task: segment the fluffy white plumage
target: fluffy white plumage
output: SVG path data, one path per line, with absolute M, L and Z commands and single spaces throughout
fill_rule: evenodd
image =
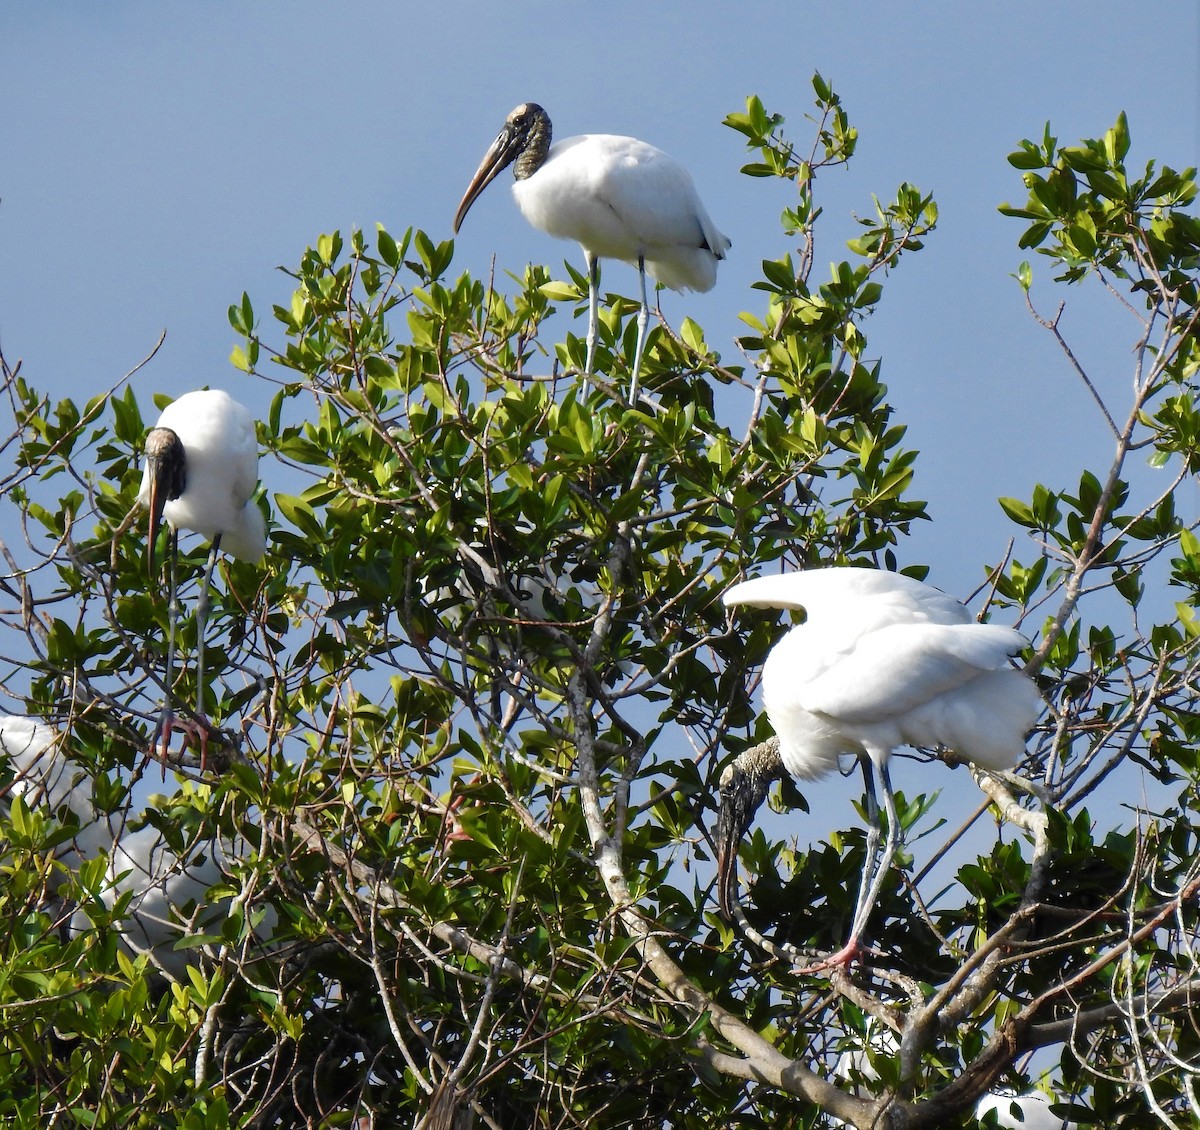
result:
M 220 548 L 236 558 L 254 563 L 262 560 L 266 547 L 264 518 L 252 499 L 257 484 L 259 450 L 252 413 L 222 390 L 202 390 L 186 393 L 164 409 L 149 437 L 139 501 L 152 510 L 158 488 L 150 438 L 160 428 L 174 433 L 182 449 L 184 479 L 179 493 L 173 497 L 166 479 L 161 484 L 165 494 L 160 514 L 173 528 L 194 530 L 210 542 L 220 534 Z
M 1051 1101 L 1042 1091 L 1032 1091 L 1020 1095 L 1010 1094 L 990 1093 L 981 1099 L 976 1109 L 976 1118 L 982 1120 L 987 1113 L 995 1112 L 997 1126 L 1005 1130 L 1075 1130 L 1077 1123 L 1067 1121 L 1052 1113 L 1050 1106 Z
M 708 291 L 715 285 L 718 265 L 731 243 L 713 224 L 686 169 L 661 150 L 636 138 L 605 134 L 578 135 L 551 144 L 552 124 L 545 110 L 536 103 L 524 103 L 513 110 L 477 170 L 458 207 L 454 223 L 455 234 L 474 201 L 503 168 L 514 163 L 514 195 L 521 213 L 532 226 L 553 236 L 577 241 L 584 251 L 589 275 L 589 320 L 586 371 L 592 372 L 597 326 L 599 259 L 615 258 L 638 266 L 642 300 L 630 398 L 635 398 L 648 317 L 645 270 L 670 289 Z
M 174 948 L 177 942 L 193 934 L 220 934 L 220 924 L 228 911 L 229 899 L 209 904 L 206 893 L 225 877 L 224 850 L 214 841 L 196 847 L 182 859 L 164 840 L 158 828 L 148 825 L 127 831 L 106 845 L 108 856 L 107 885 L 100 897 L 110 910 L 125 894 L 131 896 L 121 927 L 121 940 L 132 955 L 147 954 L 155 968 L 176 980 L 183 978 L 187 965 L 196 963 L 194 951 Z M 91 922 L 83 908 L 73 916 L 72 925 L 77 932 L 91 928 Z
M 78 829 L 74 837 L 58 845 L 53 854 L 67 869 L 75 869 L 81 860 L 93 857 L 112 842 L 112 833 L 92 804 L 90 778 L 82 766 L 62 755 L 57 734 L 38 720 L 24 716 L 0 714 L 0 745 L 15 775 L 8 791 L 9 796 L 19 796 L 30 809 L 43 811 L 62 817 L 68 812 L 74 816 Z M 57 889 L 61 879 L 60 872 L 51 872 L 49 879 L 51 890 Z
M 638 267 L 640 258 L 653 276 L 669 289 L 707 291 L 715 285 L 718 261 L 723 258 L 730 242 L 713 224 L 686 169 L 662 150 L 635 138 L 603 133 L 574 136 L 552 144 L 545 161 L 530 177 L 514 180 L 513 193 L 522 215 L 534 227 L 555 237 L 573 240 L 597 258 L 614 258 Z
M 993 770 L 1015 765 L 1041 706 L 1033 682 L 1009 665 L 1009 657 L 1028 642 L 1014 629 L 976 623 L 962 604 L 938 590 L 905 576 L 879 570 L 832 568 L 770 576 L 737 584 L 724 595 L 725 604 L 804 610 L 807 618 L 772 647 L 763 669 L 763 703 L 779 744 L 751 747 L 723 770 L 717 832 L 718 900 L 727 917 L 741 912 L 734 893 L 737 845 L 774 780 L 786 773 L 803 780 L 818 779 L 835 769 L 844 754 L 858 757 L 863 767 L 869 823 L 866 863 L 847 945 L 812 969 L 851 961 L 898 844 L 899 822 L 888 771 L 888 758 L 899 747 L 943 748 Z M 882 789 L 888 820 L 883 849 L 875 785 L 876 777 Z
M 147 953 L 155 967 L 174 979 L 181 978 L 187 965 L 194 962 L 196 950 L 173 948 L 180 939 L 194 933 L 218 933 L 230 901 L 208 902 L 207 891 L 226 877 L 227 861 L 236 851 L 230 844 L 210 840 L 196 845 L 181 859 L 154 826 L 130 827 L 141 814 L 100 812 L 93 803 L 90 772 L 62 748 L 61 736 L 36 719 L 0 713 L 0 749 L 15 775 L 7 793 L 21 796 L 27 806 L 62 820 L 69 810 L 77 823 L 75 836 L 56 847 L 55 857 L 65 870 L 75 871 L 82 861 L 107 856 L 107 882 L 100 897 L 110 910 L 124 894 L 131 897 L 120 927 L 122 943 L 131 954 Z M 70 919 L 76 933 L 94 928 L 84 909 L 78 909 Z M 276 920 L 270 912 L 261 926 L 260 937 L 269 938 Z M 55 870 L 49 879 L 52 893 L 61 885 L 62 873 Z
M 1026 639 L 1012 628 L 976 623 L 963 604 L 932 587 L 897 573 L 853 568 L 830 568 L 764 577 L 738 584 L 723 595 L 726 606 L 747 605 L 806 610 L 807 620 L 792 629 L 772 648 L 763 670 L 763 704 L 780 742 L 784 767 L 797 779 L 814 780 L 836 769 L 840 755 L 867 753 L 877 764 L 900 746 L 945 747 L 991 769 L 1014 766 L 1023 751 L 1025 735 L 1035 722 L 1041 700 L 1031 682 L 1008 664 L 1008 657 L 1026 645 Z

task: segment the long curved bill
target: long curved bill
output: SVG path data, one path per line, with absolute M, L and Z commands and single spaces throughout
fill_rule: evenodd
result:
M 157 540 L 162 521 L 162 517 L 168 493 L 164 481 L 164 475 L 161 461 L 152 458 L 148 463 L 150 471 L 149 478 L 149 500 L 148 507 L 149 513 L 147 554 L 148 558 L 148 575 L 152 580 L 155 574 L 155 553 Z
M 736 900 L 736 881 L 739 847 L 749 821 L 741 795 L 732 790 L 722 789 L 716 832 L 717 871 L 717 900 L 723 917 L 728 921 L 733 921 L 732 907 Z
M 522 137 L 510 125 L 506 124 L 484 156 L 457 209 L 452 230 L 457 234 L 465 216 L 474 202 L 492 180 L 515 159 L 522 143 Z
M 155 548 L 166 502 L 181 495 L 186 483 L 185 456 L 177 434 L 168 428 L 154 428 L 147 434 L 144 453 L 148 477 L 148 573 L 152 580 L 155 572 Z
M 717 900 L 722 916 L 729 922 L 733 917 L 731 909 L 734 898 L 734 884 L 736 875 L 737 845 L 719 842 L 717 857 Z

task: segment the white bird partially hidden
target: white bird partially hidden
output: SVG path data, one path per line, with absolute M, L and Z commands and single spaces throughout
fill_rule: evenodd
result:
M 975 1118 L 982 1121 L 988 1113 L 995 1112 L 995 1126 L 1001 1130 L 1076 1130 L 1076 1124 L 1054 1115 L 1050 1109 L 1051 1099 L 1043 1091 L 1031 1091 L 1020 1094 L 992 1090 L 980 1099 L 975 1109 Z M 857 1097 L 865 1097 L 863 1091 L 874 1092 L 877 1087 L 863 1088 L 860 1084 L 876 1082 L 880 1076 L 872 1061 L 880 1058 L 893 1059 L 900 1055 L 901 1041 L 896 1032 L 869 1024 L 867 1039 L 870 1051 L 861 1046 L 844 1051 L 837 1060 L 834 1069 L 834 1076 L 841 1083 L 850 1085 L 848 1089 Z M 842 1127 L 848 1124 L 837 1118 L 831 1118 L 831 1125 Z
M 219 840 L 192 844 L 181 858 L 152 824 L 135 829 L 125 829 L 107 845 L 108 867 L 100 900 L 109 912 L 127 895 L 119 928 L 121 941 L 131 955 L 147 954 L 152 966 L 172 980 L 185 981 L 187 965 L 196 964 L 197 956 L 192 950 L 175 948 L 180 941 L 198 935 L 219 935 L 230 910 L 230 899 L 209 902 L 208 891 L 217 884 L 229 882 L 227 852 Z M 72 929 L 80 934 L 94 927 L 86 907 L 79 908 L 72 917 Z M 263 932 L 268 938 L 275 922 L 273 913 Z
M 172 727 L 171 692 L 175 653 L 175 629 L 178 612 L 176 573 L 179 529 L 191 529 L 212 543 L 197 604 L 197 711 L 200 721 L 201 766 L 206 750 L 204 645 L 211 579 L 218 552 L 223 550 L 238 559 L 257 564 L 266 551 L 265 521 L 253 498 L 258 479 L 258 445 L 252 413 L 221 389 L 188 392 L 166 407 L 145 440 L 145 465 L 138 501 L 149 510 L 149 571 L 154 576 L 154 549 L 160 523 L 165 520 L 170 528 L 168 648 L 164 704 L 152 746 L 162 737 L 164 761 Z
M 234 863 L 254 850 L 243 840 L 203 839 L 189 845 L 181 857 L 167 842 L 158 828 L 148 824 L 133 828 L 145 815 L 120 809 L 110 812 L 99 809 L 92 798 L 94 781 L 91 771 L 72 757 L 62 735 L 34 718 L 0 713 L 0 759 L 6 761 L 14 777 L 3 799 L 19 795 L 27 807 L 75 827 L 74 836 L 57 844 L 53 854 L 59 866 L 49 871 L 46 882 L 52 896 L 60 888 L 66 872 L 77 872 L 81 863 L 104 856 L 107 860 L 106 881 L 98 896 L 109 912 L 120 902 L 124 911 L 116 927 L 127 953 L 147 954 L 152 965 L 171 979 L 184 980 L 186 967 L 198 960 L 197 948 L 175 948 L 181 940 L 197 934 L 221 934 L 232 900 L 209 901 L 208 892 L 214 885 L 230 883 Z M 93 929 L 88 904 L 77 908 L 71 918 L 72 931 L 79 934 Z M 267 908 L 256 932 L 256 942 L 270 940 L 277 920 L 272 909 Z
M 92 802 L 92 779 L 83 766 L 65 756 L 60 748 L 61 736 L 41 721 L 25 716 L 0 713 L 0 747 L 14 774 L 4 799 L 19 796 L 29 809 L 51 813 L 62 820 L 69 811 L 76 825 L 75 836 L 57 845 L 53 856 L 67 870 L 76 870 L 81 860 L 92 858 L 111 844 L 114 834 L 107 816 L 99 814 Z M 48 876 L 49 889 L 53 892 L 61 882 L 61 872 L 52 869 Z
M 630 398 L 635 403 L 648 322 L 645 270 L 670 289 L 708 291 L 715 285 L 718 264 L 731 243 L 713 224 L 686 169 L 660 149 L 632 137 L 603 134 L 579 135 L 551 144 L 551 119 L 540 105 L 530 102 L 515 108 L 481 162 L 458 207 L 454 222 L 455 235 L 474 201 L 504 168 L 513 163 L 515 181 L 513 190 L 520 212 L 533 227 L 555 237 L 576 240 L 584 251 L 589 281 L 589 320 L 585 371 L 592 374 L 598 326 L 599 259 L 616 258 L 639 267 L 641 301 Z
M 963 604 L 934 588 L 899 574 L 870 569 L 832 568 L 763 577 L 736 585 L 724 594 L 724 604 L 805 610 L 806 621 L 790 629 L 769 653 L 762 672 L 763 704 L 778 741 L 748 749 L 721 776 L 717 840 L 719 904 L 728 918 L 736 901 L 737 846 L 773 781 L 786 775 L 813 781 L 837 769 L 842 755 L 858 756 L 863 770 L 870 823 L 866 862 L 847 946 L 813 968 L 852 961 L 898 843 L 899 825 L 888 770 L 888 757 L 901 746 L 952 752 L 993 771 L 1011 768 L 1023 754 L 1025 736 L 1035 723 L 1042 701 L 1029 677 L 1009 665 L 1009 658 L 1029 643 L 1016 629 L 976 622 Z M 887 811 L 887 838 L 882 850 L 874 777 L 878 777 Z
M 1054 1114 L 1051 1110 L 1051 1099 L 1041 1091 L 1031 1091 L 1020 1095 L 991 1092 L 979 1101 L 975 1115 L 981 1122 L 987 1114 L 995 1112 L 996 1124 L 1002 1130 L 1076 1130 L 1077 1124 Z

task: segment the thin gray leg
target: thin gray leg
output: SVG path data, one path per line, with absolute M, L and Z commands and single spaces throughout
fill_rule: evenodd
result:
M 867 838 L 863 871 L 853 916 L 849 945 L 856 944 L 862 923 L 869 914 L 869 910 L 864 910 L 874 878 L 882 834 L 880 822 L 880 812 L 874 782 L 874 766 L 869 756 L 863 755 L 860 760 L 864 781 L 867 816 Z
M 645 272 L 644 257 L 639 255 L 638 261 L 641 304 L 637 320 L 638 330 L 629 396 L 630 404 L 636 406 L 638 399 L 638 389 L 640 373 L 640 367 L 646 339 L 648 323 L 648 305 Z
M 881 759 L 876 769 L 879 775 L 884 799 L 887 821 L 887 834 L 882 853 L 879 857 L 869 888 L 865 881 L 852 927 L 852 942 L 857 942 L 865 927 L 868 917 L 878 898 L 899 842 L 899 822 L 887 762 Z M 875 844 L 878 843 L 878 830 L 876 826 Z M 878 810 L 876 805 L 875 810 L 876 823 L 878 820 Z M 873 802 L 873 791 L 870 798 Z
M 180 609 L 177 592 L 177 550 L 178 532 L 172 526 L 169 537 L 169 551 L 168 582 L 169 588 L 166 667 L 164 677 L 164 694 L 152 747 L 157 750 L 163 766 L 162 772 L 164 781 L 166 776 L 166 766 L 173 723 L 173 687 L 176 652 L 176 627 Z
M 219 551 L 221 534 L 217 533 L 212 541 L 197 605 L 197 712 L 202 722 L 206 720 L 205 703 L 206 694 L 205 673 L 205 644 L 206 626 L 210 602 L 209 596 L 211 583 L 211 578 Z
M 589 282 L 589 319 L 587 335 L 587 349 L 585 367 L 585 374 L 590 376 L 593 372 L 595 351 L 598 332 L 598 290 L 600 277 L 599 260 L 595 255 L 585 250 L 585 257 Z

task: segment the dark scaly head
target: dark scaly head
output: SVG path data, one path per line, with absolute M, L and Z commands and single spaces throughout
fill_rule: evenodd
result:
M 757 811 L 766 797 L 772 783 L 785 775 L 777 739 L 771 739 L 742 752 L 722 773 L 719 785 L 719 806 L 716 837 L 717 859 L 717 896 L 722 915 L 728 920 L 732 919 L 731 908 L 736 899 L 736 877 L 739 846 Z
M 481 162 L 456 211 L 453 230 L 456 235 L 468 211 L 480 194 L 502 170 L 515 161 L 514 172 L 516 179 L 525 179 L 537 171 L 545 161 L 551 144 L 552 130 L 551 122 L 545 110 L 537 103 L 529 102 L 520 105 L 509 114 L 503 127 Z
M 148 508 L 149 512 L 148 548 L 149 574 L 153 578 L 155 561 L 155 546 L 166 502 L 179 498 L 187 487 L 187 470 L 185 449 L 177 434 L 169 428 L 156 427 L 147 434 L 144 454 L 149 486 Z

